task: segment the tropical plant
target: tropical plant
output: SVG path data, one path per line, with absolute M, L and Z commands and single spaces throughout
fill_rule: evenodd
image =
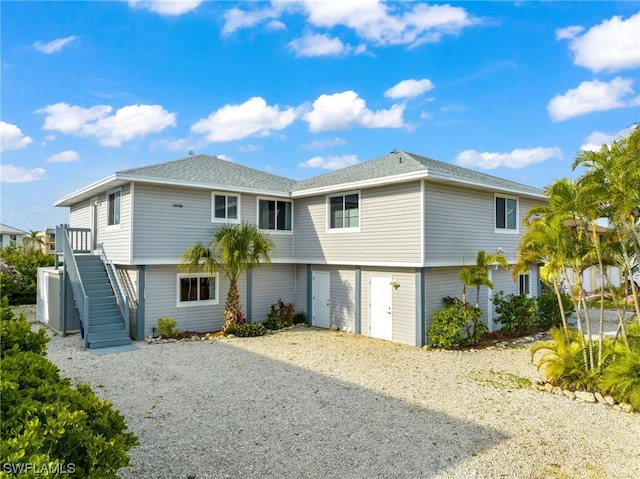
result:
M 493 301 L 496 312 L 500 316 L 496 319 L 501 325 L 501 330 L 512 336 L 520 336 L 528 333 L 533 325 L 535 310 L 535 300 L 526 296 L 525 294 L 510 294 L 506 295 L 501 290 L 498 294 L 494 295 Z
M 222 226 L 214 232 L 212 241 L 207 245 L 198 243 L 188 248 L 184 253 L 181 260 L 181 267 L 187 271 L 203 271 L 210 274 L 221 271 L 226 275 L 230 283 L 224 311 L 224 327 L 227 328 L 231 324 L 236 323 L 240 324 L 244 322 L 238 287 L 238 280 L 242 274 L 252 268 L 260 267 L 271 263 L 270 255 L 275 251 L 275 246 L 272 240 L 254 224 L 243 222 L 239 224 Z
M 41 250 L 41 246 L 44 246 L 44 241 L 40 235 L 40 232 L 34 230 L 30 230 L 28 236 L 23 237 L 23 248 L 25 252 L 29 252 L 35 250 Z
M 8 297 L 10 304 L 14 305 L 21 304 L 35 304 L 37 295 L 37 268 L 42 267 L 54 266 L 54 255 L 47 255 L 38 249 L 26 250 L 22 247 L 11 246 L 7 246 L 0 251 L 0 289 L 3 295 Z
M 170 317 L 158 318 L 158 326 L 156 330 L 162 339 L 167 339 L 176 338 L 180 335 L 180 331 L 176 329 L 177 321 Z
M 562 327 L 562 314 L 571 315 L 574 311 L 574 306 L 570 296 L 564 293 L 560 293 L 560 301 L 554 293 L 545 292 L 535 299 L 536 303 L 536 324 L 543 327 Z
M 261 323 L 245 323 L 239 324 L 235 323 L 229 325 L 225 330 L 223 335 L 228 336 L 233 335 L 237 337 L 255 337 L 262 336 L 267 334 L 267 328 Z
M 483 312 L 479 308 L 466 304 L 459 300 L 444 304 L 446 304 L 445 308 L 434 311 L 431 324 L 427 334 L 432 347 L 443 348 L 457 348 L 464 345 L 475 345 L 486 331 L 486 325 L 479 320 Z
M 492 282 L 489 278 L 488 271 L 489 267 L 496 264 L 507 270 L 509 266 L 507 260 L 502 253 L 494 254 L 488 254 L 481 249 L 477 254 L 476 259 L 476 265 L 474 266 L 462 269 L 459 274 L 459 278 L 463 284 L 463 303 L 466 303 L 466 287 L 476 287 L 476 298 L 475 307 L 479 307 L 480 289 L 482 285 L 488 288 L 493 288 Z
M 276 330 L 291 326 L 294 324 L 295 307 L 293 303 L 284 303 L 280 298 L 277 303 L 271 305 L 270 310 L 268 314 L 267 319 L 264 323 L 265 327 L 272 330 Z

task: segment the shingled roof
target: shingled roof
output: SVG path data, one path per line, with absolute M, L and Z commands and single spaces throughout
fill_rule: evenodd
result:
M 486 174 L 404 151 L 397 151 L 385 156 L 338 170 L 322 175 L 297 182 L 293 188 L 294 192 L 301 193 L 305 190 L 314 190 L 341 185 L 347 186 L 356 183 L 411 175 L 485 187 L 491 187 L 501 190 L 510 191 L 537 196 L 543 196 L 543 192 L 539 189 L 527 185 Z
M 225 188 L 288 193 L 293 187 L 296 182 L 293 180 L 245 166 L 213 156 L 203 155 L 197 155 L 178 160 L 125 170 L 115 173 L 118 178 L 136 179 L 139 181 L 152 180 L 170 183 L 182 183 L 214 188 Z

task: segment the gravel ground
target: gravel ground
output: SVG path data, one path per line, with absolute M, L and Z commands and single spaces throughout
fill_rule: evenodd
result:
M 240 338 L 158 344 L 136 343 L 140 350 L 100 356 L 84 351 L 79 336 L 53 337 L 48 346 L 48 357 L 75 383 L 89 383 L 98 395 L 108 399 L 125 415 L 130 429 L 138 435 L 141 445 L 130 451 L 131 467 L 119 471 L 122 478 L 557 478 L 640 478 L 640 414 L 629 414 L 601 404 L 591 404 L 534 390 L 527 382 L 539 378 L 527 348 L 490 349 L 479 351 L 429 351 L 345 333 L 309 328 L 298 328 L 260 338 Z

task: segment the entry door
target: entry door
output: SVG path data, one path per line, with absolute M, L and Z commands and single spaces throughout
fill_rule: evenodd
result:
M 370 337 L 388 340 L 392 340 L 392 288 L 391 284 L 392 278 L 384 276 L 372 276 L 370 279 Z
M 313 286 L 313 312 L 312 325 L 317 327 L 328 328 L 330 327 L 330 272 L 313 272 L 312 280 Z
M 99 204 L 99 200 L 97 196 L 91 200 L 92 209 L 91 210 L 91 249 L 95 252 L 98 248 L 98 222 Z

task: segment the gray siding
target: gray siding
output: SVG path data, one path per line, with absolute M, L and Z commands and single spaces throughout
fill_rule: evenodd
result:
M 91 210 L 90 201 L 88 200 L 75 205 L 70 207 L 69 220 L 69 226 L 75 228 L 91 228 Z
M 427 182 L 425 188 L 425 208 L 424 212 L 425 236 L 425 266 L 444 266 L 468 264 L 474 264 L 478 249 L 493 253 L 497 252 L 501 247 L 504 254 L 511 263 L 515 261 L 519 237 L 522 232 L 522 225 L 520 225 L 520 234 L 502 233 L 495 233 L 495 208 L 493 191 L 466 189 L 431 182 Z M 519 215 L 518 219 L 520 223 L 528 210 L 535 204 L 543 204 L 520 196 L 519 201 Z
M 328 232 L 326 195 L 296 199 L 295 208 L 295 256 L 297 261 L 309 263 L 360 264 L 398 264 L 417 265 L 421 264 L 421 192 L 420 182 L 405 183 L 361 190 L 360 205 L 360 232 Z
M 295 284 L 295 267 L 292 265 L 283 265 L 275 264 L 270 267 L 257 269 L 252 272 L 252 322 L 261 322 L 265 321 L 270 310 L 271 305 L 276 303 L 280 299 L 286 303 L 294 303 L 297 312 L 299 309 L 296 303 Z
M 330 273 L 330 326 L 333 328 L 338 328 L 345 331 L 353 332 L 355 328 L 355 268 L 350 266 L 343 267 L 337 266 L 318 265 L 313 267 L 313 271 L 325 271 Z
M 168 316 L 177 321 L 177 328 L 183 331 L 207 332 L 221 330 L 224 324 L 223 314 L 229 283 L 224 275 L 219 275 L 219 301 L 217 305 L 205 305 L 201 306 L 177 307 L 177 278 L 178 270 L 177 265 L 168 265 L 164 266 L 149 266 L 146 273 L 145 314 L 145 336 L 152 334 L 159 318 Z M 246 306 L 246 277 L 242 276 L 238 285 L 241 303 Z
M 176 264 L 184 252 L 189 246 L 199 242 L 207 244 L 211 241 L 215 228 L 221 223 L 211 223 L 211 191 L 204 189 L 183 188 L 140 184 L 136 184 L 134 205 L 135 227 L 133 233 L 133 264 Z M 272 259 L 274 263 L 286 261 L 291 259 L 293 239 L 293 234 L 274 233 L 269 235 L 277 246 Z M 240 195 L 241 209 L 240 214 L 243 221 L 256 223 L 256 195 Z
M 296 307 L 296 311 L 307 313 L 308 304 L 307 293 L 307 265 L 295 265 L 295 295 L 294 302 Z M 311 319 L 307 318 L 307 322 L 309 323 Z
M 370 336 L 370 276 L 390 276 L 393 280 L 397 280 L 400 286 L 392 291 L 392 341 L 412 345 L 416 344 L 416 308 L 415 285 L 415 270 L 409 269 L 362 268 L 361 333 L 366 336 Z
M 136 332 L 136 316 L 138 305 L 137 291 L 138 289 L 138 273 L 136 267 L 124 266 L 117 266 L 116 270 L 120 281 L 129 299 L 129 306 L 130 336 L 135 338 Z
M 460 268 L 433 268 L 425 273 L 425 290 L 426 288 L 425 298 L 426 333 L 428 332 L 433 315 L 434 310 L 438 310 L 443 308 L 442 298 L 446 296 L 450 296 L 462 298 L 462 284 L 458 277 Z
M 109 260 L 115 263 L 124 264 L 130 264 L 131 252 L 132 204 L 131 184 L 122 185 L 120 220 L 120 224 L 116 226 L 108 226 L 108 203 L 106 195 L 101 196 L 101 205 L 97 208 L 98 214 L 97 227 L 98 225 L 97 238 L 98 247 L 103 248 Z

